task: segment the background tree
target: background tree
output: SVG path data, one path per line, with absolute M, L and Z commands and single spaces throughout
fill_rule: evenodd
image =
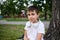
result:
M 25 10 L 26 12 L 28 5 L 32 4 L 39 7 L 39 9 L 41 13 L 39 13 L 43 15 L 39 15 L 46 20 L 48 19 L 46 18 L 49 18 L 50 17 L 51 19 L 51 8 L 52 4 L 51 6 L 51 0 L 34 0 L 35 1 L 29 0 L 6 0 L 5 3 L 4 1 L 2 5 L 1 3 L 1 8 L 2 12 L 1 10 L 2 14 L 2 15 L 6 15 L 7 13 L 8 16 L 11 15 L 9 16 L 13 15 L 11 16 L 18 15 L 19 15 L 21 11 L 21 10 Z M 43 2 L 45 1 L 45 3 Z M 48 17 L 48 16 L 49 16 L 49 17 Z
M 9 14 L 14 15 L 15 11 L 16 13 L 15 6 L 16 3 L 13 3 L 13 0 L 8 0 L 4 2 L 3 1 L 3 5 L 1 5 L 1 9 L 2 15 L 9 15 L 7 16 L 11 15 Z
M 46 40 L 60 40 L 60 0 L 52 0 L 52 19 L 51 19 L 49 27 L 44 37 L 45 39 Z

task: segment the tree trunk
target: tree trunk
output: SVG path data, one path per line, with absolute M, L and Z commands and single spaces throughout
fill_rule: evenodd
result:
M 50 22 L 49 27 L 44 37 L 45 39 L 46 40 L 60 40 L 60 0 L 52 0 L 52 18 Z

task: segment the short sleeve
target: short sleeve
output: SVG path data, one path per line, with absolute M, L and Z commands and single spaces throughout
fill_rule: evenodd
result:
M 28 28 L 30 25 L 30 23 L 28 21 L 25 26 L 24 30 L 28 30 Z
M 45 34 L 45 28 L 43 23 L 42 22 L 39 26 L 38 30 L 38 34 L 39 33 Z

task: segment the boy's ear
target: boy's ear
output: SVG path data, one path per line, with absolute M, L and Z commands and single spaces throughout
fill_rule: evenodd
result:
M 38 17 L 40 17 L 40 13 L 38 13 Z
M 38 16 L 40 16 L 40 13 L 38 13 Z

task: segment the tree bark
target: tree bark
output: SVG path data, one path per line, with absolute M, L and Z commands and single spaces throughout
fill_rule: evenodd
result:
M 52 0 L 52 18 L 50 22 L 49 27 L 44 37 L 45 39 L 46 40 L 60 40 L 60 0 Z

